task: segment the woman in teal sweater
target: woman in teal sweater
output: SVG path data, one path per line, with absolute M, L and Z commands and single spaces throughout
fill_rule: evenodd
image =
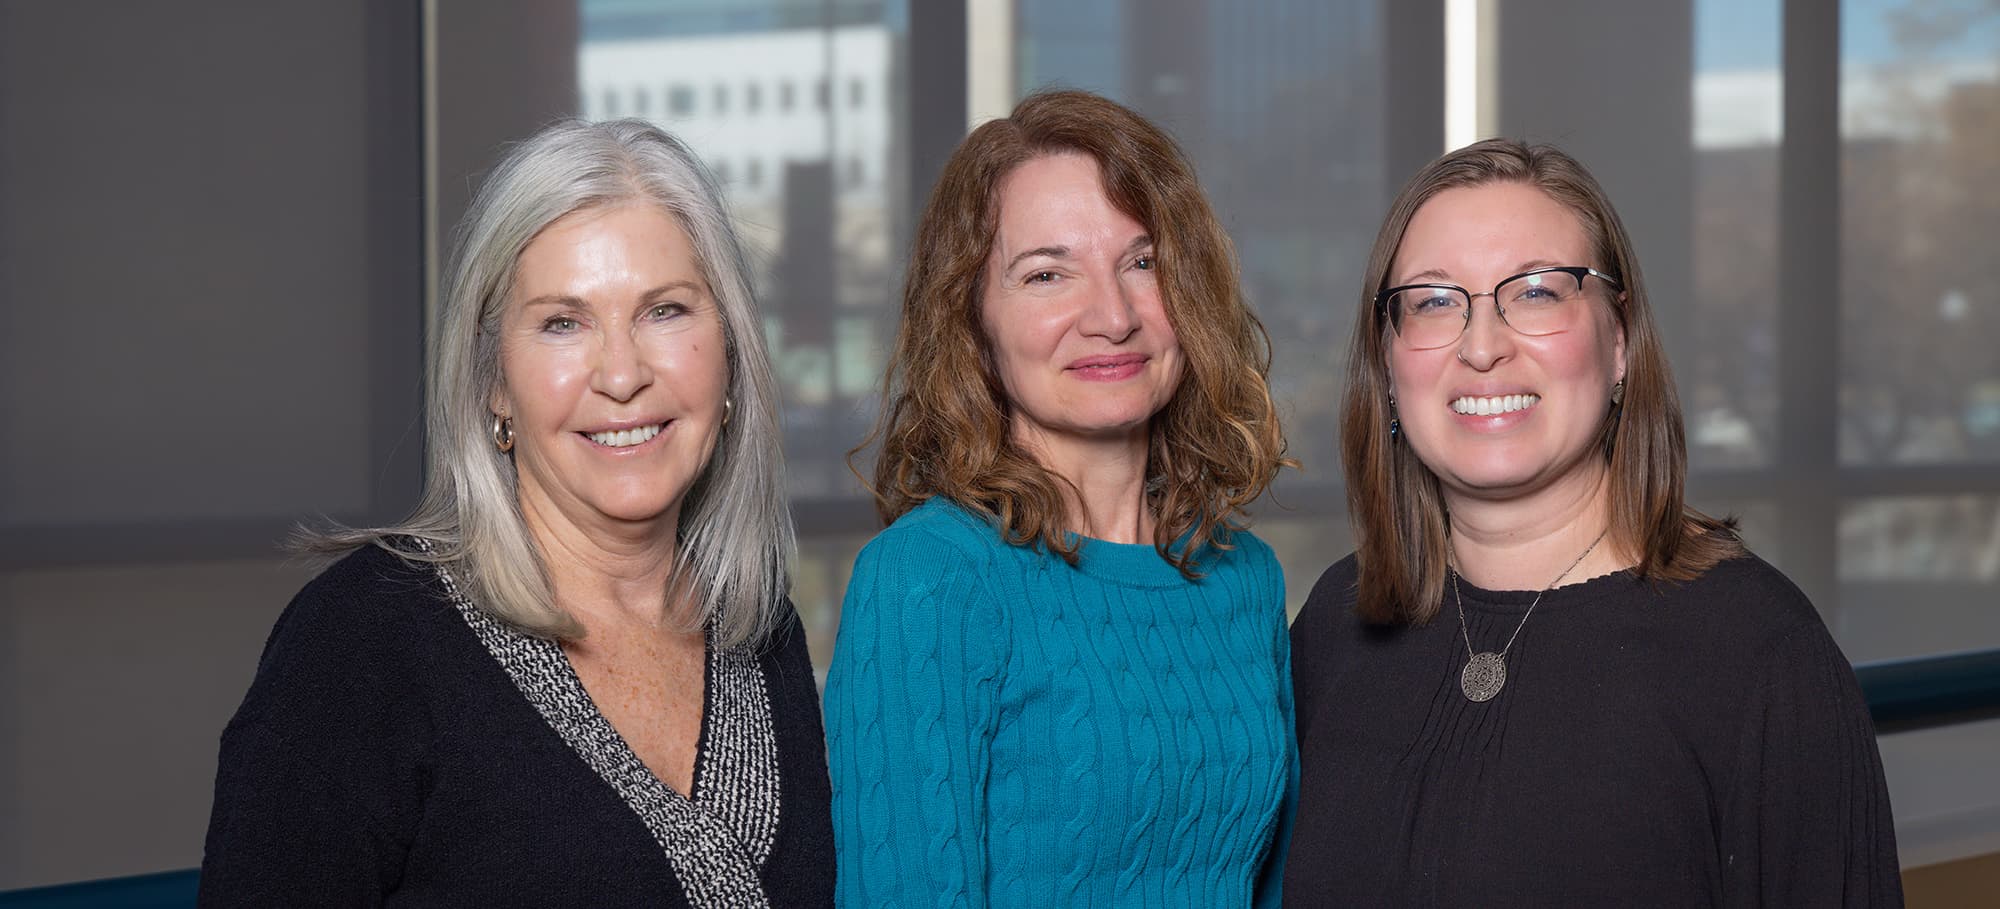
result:
M 1267 387 L 1268 339 L 1242 298 L 1232 249 L 1177 146 L 1156 127 L 1120 105 L 1084 92 L 1040 93 L 970 135 L 947 163 L 916 235 L 878 441 L 874 491 L 888 528 L 861 552 L 849 587 L 826 696 L 840 900 L 844 906 L 1274 906 L 1296 781 L 1283 579 L 1271 549 L 1246 530 L 1244 510 L 1288 461 Z

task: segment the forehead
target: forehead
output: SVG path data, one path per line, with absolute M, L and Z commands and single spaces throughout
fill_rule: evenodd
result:
M 1141 231 L 1138 222 L 1118 209 L 1106 194 L 1097 160 L 1080 152 L 1061 152 L 1037 156 L 1016 167 L 1000 180 L 997 190 L 997 247 L 1024 243 L 1033 245 L 1077 239 L 1075 235 L 1106 231 Z
M 516 283 L 527 285 L 565 281 L 585 272 L 604 279 L 615 273 L 639 276 L 698 273 L 700 269 L 692 241 L 678 218 L 653 203 L 631 202 L 574 210 L 547 224 L 522 250 L 516 262 Z
M 1570 265 L 1594 265 L 1590 239 L 1578 214 L 1534 185 L 1508 182 L 1449 189 L 1435 195 L 1417 210 L 1406 229 L 1392 268 L 1392 280 L 1423 272 L 1441 272 L 1456 280 L 1498 279 L 1516 271 L 1521 263 L 1540 260 Z

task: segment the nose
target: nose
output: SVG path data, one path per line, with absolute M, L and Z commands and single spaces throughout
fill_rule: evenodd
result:
M 620 402 L 629 401 L 653 381 L 652 369 L 633 338 L 626 332 L 611 330 L 603 332 L 591 378 L 591 388 L 596 392 Z
M 1113 276 L 1108 280 L 1093 283 L 1077 323 L 1079 331 L 1086 336 L 1097 337 L 1116 343 L 1124 342 L 1140 328 L 1140 322 L 1133 294 L 1135 290 Z
M 1469 313 L 1469 321 L 1460 338 L 1457 358 L 1475 370 L 1486 372 L 1513 354 L 1515 340 L 1513 330 L 1502 320 L 1497 301 L 1490 295 L 1481 295 L 1473 298 Z M 1482 296 L 1487 305 L 1481 305 Z

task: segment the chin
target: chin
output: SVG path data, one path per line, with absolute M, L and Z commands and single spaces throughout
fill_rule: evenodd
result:
M 657 520 L 668 514 L 677 500 L 658 494 L 638 494 L 632 495 L 607 496 L 587 503 L 603 517 L 613 521 L 627 523 L 643 523 Z

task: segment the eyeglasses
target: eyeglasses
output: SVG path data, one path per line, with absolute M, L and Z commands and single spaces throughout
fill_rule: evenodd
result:
M 1586 277 L 1595 277 L 1617 290 L 1623 290 L 1621 282 L 1591 267 L 1546 267 L 1504 278 L 1490 293 L 1473 294 L 1461 286 L 1439 283 L 1416 284 L 1387 288 L 1376 295 L 1376 307 L 1387 315 L 1398 337 L 1413 349 L 1435 349 L 1455 343 L 1470 323 L 1472 298 L 1491 295 L 1502 321 L 1521 334 L 1533 336 L 1547 335 L 1571 329 L 1587 309 L 1579 304 L 1584 300 L 1583 285 Z

